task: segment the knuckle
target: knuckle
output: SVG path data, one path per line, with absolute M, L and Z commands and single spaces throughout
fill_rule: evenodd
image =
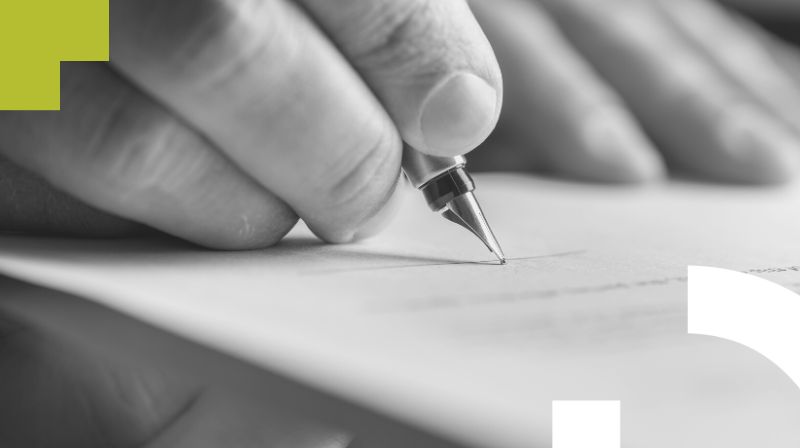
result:
M 187 158 L 184 149 L 188 146 L 191 135 L 174 119 L 164 112 L 147 106 L 142 99 L 126 90 L 111 102 L 108 108 L 92 122 L 86 143 L 73 149 L 74 155 L 90 175 L 86 176 L 87 181 L 94 180 L 102 183 L 105 188 L 111 188 L 123 197 L 130 195 L 134 197 L 140 192 L 156 188 L 166 188 L 165 183 L 176 182 L 193 172 L 202 172 L 206 157 Z
M 359 223 L 372 214 L 375 208 L 380 206 L 396 183 L 400 165 L 401 143 L 395 131 L 379 133 L 371 144 L 366 145 L 344 152 L 331 170 L 328 184 L 323 194 L 333 210 L 346 210 L 353 214 L 352 219 L 355 223 Z
M 145 64 L 147 70 L 177 79 L 183 79 L 199 86 L 211 86 L 231 79 L 233 75 L 240 73 L 256 59 L 265 55 L 272 59 L 286 60 L 295 48 L 288 22 L 295 22 L 292 17 L 287 17 L 286 7 L 273 0 L 183 0 L 172 2 L 160 2 L 148 10 L 143 20 L 148 26 L 142 30 L 135 30 L 124 36 L 128 42 L 133 37 L 141 41 L 133 47 L 124 44 L 125 50 L 145 52 L 136 55 L 135 62 Z
M 438 31 L 441 25 L 439 17 L 443 15 L 443 7 L 436 2 L 428 0 L 415 0 L 400 2 L 380 2 L 383 7 L 376 17 L 369 17 L 374 22 L 359 35 L 350 39 L 354 47 L 352 51 L 358 64 L 369 69 L 389 68 L 396 70 L 405 68 L 418 70 L 420 65 L 429 66 L 446 65 L 448 51 L 453 48 L 452 41 L 448 43 L 438 37 L 443 34 Z M 442 42 L 431 42 L 432 38 Z
M 190 55 L 196 57 L 187 59 L 202 59 L 204 55 L 218 49 L 220 44 L 233 36 L 238 16 L 232 2 L 227 2 L 216 0 L 196 0 L 192 1 L 157 2 L 151 1 L 135 7 L 134 14 L 142 16 L 136 21 L 146 24 L 136 32 L 136 37 L 140 38 L 143 49 L 155 51 L 158 59 L 184 58 Z M 129 27 L 134 26 L 129 17 L 120 18 Z

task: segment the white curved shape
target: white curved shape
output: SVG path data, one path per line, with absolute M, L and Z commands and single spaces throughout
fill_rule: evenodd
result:
M 688 330 L 690 334 L 713 336 L 739 343 L 763 355 L 784 371 L 796 384 L 800 387 L 800 295 L 762 278 L 738 272 L 718 268 L 689 266 L 688 304 Z

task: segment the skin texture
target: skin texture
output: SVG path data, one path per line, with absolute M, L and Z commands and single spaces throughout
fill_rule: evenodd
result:
M 797 56 L 780 50 L 784 45 L 749 21 L 716 3 L 702 0 L 614 0 L 600 3 L 588 0 L 503 0 L 488 2 L 474 0 L 473 7 L 494 46 L 505 74 L 507 101 L 494 143 L 475 153 L 474 157 L 496 169 L 522 166 L 582 180 L 610 182 L 639 182 L 661 178 L 667 169 L 701 179 L 729 183 L 762 184 L 782 183 L 793 179 L 800 164 L 798 112 L 800 105 L 797 70 L 786 68 Z
M 59 113 L 0 113 L 0 167 L 9 167 L 0 186 L 0 230 L 77 235 L 122 235 L 153 228 L 216 249 L 246 249 L 275 245 L 301 217 L 324 241 L 345 242 L 374 234 L 388 218 L 399 171 L 401 138 L 424 151 L 436 152 L 426 142 L 451 140 L 438 150 L 464 152 L 481 142 L 488 130 L 466 138 L 463 132 L 483 120 L 493 127 L 504 90 L 491 48 L 463 2 L 385 2 L 305 0 L 298 5 L 272 0 L 233 3 L 216 0 L 170 2 L 112 2 L 113 64 L 64 64 L 64 110 Z M 615 0 L 605 3 L 576 0 L 473 0 L 471 5 L 497 53 L 505 74 L 505 108 L 497 132 L 470 160 L 474 169 L 535 170 L 581 180 L 636 183 L 662 179 L 668 171 L 719 182 L 767 184 L 792 180 L 798 166 L 798 59 L 795 52 L 740 16 L 707 0 Z M 460 73 L 487 82 L 497 96 L 442 87 Z M 792 14 L 790 5 L 738 1 L 735 6 L 768 14 Z M 483 106 L 433 101 L 435 92 L 450 90 Z M 450 103 L 455 111 L 493 111 L 486 114 L 424 113 Z M 425 128 L 442 131 L 426 140 Z M 290 61 L 276 69 L 273 60 Z
M 489 43 L 464 0 L 340 0 L 336 2 L 275 0 L 111 0 L 111 64 L 63 64 L 61 112 L 0 112 L 0 232 L 113 238 L 160 231 L 213 249 L 255 249 L 275 245 L 301 218 L 324 241 L 342 243 L 374 234 L 391 212 L 398 183 L 403 140 L 434 156 L 466 153 L 483 141 L 497 123 L 503 94 L 500 72 Z M 274 404 L 276 392 L 258 381 L 251 368 L 188 345 L 141 325 L 127 325 L 112 313 L 68 305 L 72 299 L 0 279 L 0 446 L 13 448 L 212 447 L 340 448 L 350 445 L 353 437 L 298 410 L 316 408 L 319 403 L 293 398 Z
M 0 277 L 0 289 L 4 294 L 0 307 L 0 396 L 3 400 L 0 409 L 0 445 L 11 448 L 110 448 L 135 446 L 151 448 L 230 448 L 303 447 L 338 448 L 348 446 L 353 437 L 311 417 L 301 416 L 295 407 L 304 402 L 288 403 L 270 391 L 270 385 L 256 369 L 74 297 Z
M 505 89 L 506 105 L 497 133 L 470 160 L 483 168 L 538 170 L 582 180 L 637 183 L 659 179 L 671 168 L 704 179 L 740 183 L 777 183 L 790 179 L 796 170 L 799 61 L 793 49 L 712 2 L 681 0 L 475 0 L 472 5 L 505 71 L 505 88 L 490 45 L 463 2 L 452 0 L 306 0 L 300 1 L 112 0 L 112 64 L 64 64 L 63 111 L 56 113 L 0 113 L 0 232 L 110 238 L 164 232 L 211 248 L 246 249 L 275 245 L 300 217 L 325 241 L 342 242 L 372 234 L 390 211 L 399 171 L 401 140 L 433 153 L 465 152 L 485 137 L 480 121 L 493 128 Z M 239 363 L 182 343 L 159 332 L 48 291 L 0 277 L 0 423 L 0 446 L 15 448 L 171 447 L 282 448 L 373 446 L 309 415 L 319 403 L 276 399 L 277 394 Z M 441 91 L 464 92 L 472 82 L 446 83 L 464 72 L 475 76 L 495 90 L 495 96 L 477 90 L 474 99 L 483 113 L 450 114 L 444 104 L 467 110 L 469 105 L 434 96 Z M 442 110 L 431 120 L 423 119 L 430 103 Z M 476 129 L 474 136 L 449 135 L 453 130 Z M 421 446 L 395 437 L 396 446 Z M 737 0 L 752 8 L 764 0 Z M 462 116 L 454 125 L 440 116 Z M 435 123 L 436 137 L 423 135 Z
M 334 9 L 328 2 L 276 0 L 180 0 L 172 2 L 111 0 L 111 64 L 64 64 L 61 112 L 0 112 L 0 157 L 93 208 L 215 249 L 250 249 L 271 246 L 280 240 L 300 218 L 324 241 L 343 244 L 366 234 L 392 196 L 400 176 L 402 139 L 435 156 L 468 152 L 484 140 L 498 119 L 502 95 L 500 71 L 489 44 L 464 0 L 338 1 Z M 441 85 L 460 76 L 478 80 L 478 95 L 464 95 L 456 103 Z M 30 221 L 34 230 L 48 226 L 27 218 L 26 200 L 17 199 L 15 222 Z M 464 108 L 489 112 L 482 114 L 456 114 Z

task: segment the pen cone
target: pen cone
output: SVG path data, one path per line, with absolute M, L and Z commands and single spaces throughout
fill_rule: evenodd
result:
M 506 264 L 506 259 L 502 249 L 499 244 L 486 219 L 484 214 L 473 193 L 470 192 L 457 197 L 448 203 L 446 208 L 442 213 L 445 218 L 465 228 L 477 236 L 496 257 L 501 264 Z

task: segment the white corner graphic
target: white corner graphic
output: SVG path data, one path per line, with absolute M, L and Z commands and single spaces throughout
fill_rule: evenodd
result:
M 718 268 L 691 266 L 689 270 L 688 303 L 688 330 L 689 334 L 712 336 L 739 343 L 763 355 L 785 372 L 796 384 L 800 386 L 800 304 L 800 296 L 781 286 L 756 276 Z

